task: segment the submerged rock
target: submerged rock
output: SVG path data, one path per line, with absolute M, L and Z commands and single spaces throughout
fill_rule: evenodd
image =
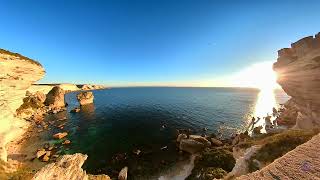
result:
M 62 132 L 64 133 L 57 133 L 52 136 L 54 137 L 52 138 L 61 139 L 68 135 L 68 133 L 66 132 Z
M 79 100 L 80 105 L 92 104 L 93 102 L 94 97 L 92 92 L 82 92 L 78 94 L 77 96 L 78 102 Z

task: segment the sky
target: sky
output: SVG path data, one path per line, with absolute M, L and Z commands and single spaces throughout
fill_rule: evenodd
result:
M 0 48 L 16 52 L 40 62 L 44 67 L 47 73 L 40 83 L 84 83 L 103 84 L 111 86 L 163 86 L 232 86 L 230 79 L 255 64 L 265 62 L 274 62 L 277 58 L 277 51 L 306 36 L 314 35 L 320 31 L 320 1 L 303 0 L 277 1 L 243 1 L 235 0 L 231 1 L 199 0 L 133 0 L 129 1 L 121 0 L 100 1 L 96 0 L 53 0 L 20 0 L 0 0 L 0 15 L 1 19 L 0 38 Z

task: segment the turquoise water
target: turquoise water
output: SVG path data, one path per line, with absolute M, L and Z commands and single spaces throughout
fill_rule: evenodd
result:
M 81 108 L 81 112 L 74 114 L 69 113 L 70 110 L 79 105 L 76 99 L 77 92 L 73 92 L 66 95 L 66 100 L 69 105 L 66 115 L 68 119 L 64 130 L 69 131 L 69 139 L 73 142 L 66 151 L 67 153 L 80 152 L 87 154 L 89 157 L 84 166 L 87 171 L 93 173 L 99 173 L 116 174 L 118 170 L 124 166 L 129 166 L 130 173 L 135 174 L 144 173 L 148 168 L 159 171 L 169 165 L 182 158 L 178 153 L 174 141 L 178 129 L 189 129 L 196 134 L 205 134 L 216 133 L 219 127 L 223 127 L 226 136 L 244 129 L 247 125 L 247 121 L 254 113 L 258 98 L 259 91 L 255 89 L 233 88 L 158 88 L 116 88 L 104 90 L 97 90 L 93 91 L 95 97 L 94 104 Z M 281 91 L 275 91 L 276 103 L 282 103 L 289 99 L 287 95 Z M 143 152 L 138 156 L 131 152 L 138 149 Z M 160 149 L 165 146 L 168 147 L 162 150 Z M 203 128 L 209 129 L 205 132 Z

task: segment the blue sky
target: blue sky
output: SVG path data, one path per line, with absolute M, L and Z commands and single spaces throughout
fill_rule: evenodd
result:
M 115 0 L 109 1 L 86 1 L 82 0 L 66 1 L 59 0 L 51 1 L 33 0 L 25 1 L 6 0 L 1 2 L 0 11 L 1 22 L 0 35 L 0 48 L 7 49 L 37 60 L 43 65 L 47 73 L 40 83 L 57 83 L 61 82 L 78 83 L 94 83 L 114 86 L 137 85 L 198 85 L 205 84 L 209 86 L 223 85 L 224 78 L 253 64 L 266 61 L 275 61 L 277 57 L 277 50 L 284 47 L 288 47 L 291 43 L 305 36 L 313 35 L 320 31 L 320 24 L 318 20 L 320 16 L 320 1 L 247 1 L 179 0 L 163 1 L 158 0 L 134 1 Z

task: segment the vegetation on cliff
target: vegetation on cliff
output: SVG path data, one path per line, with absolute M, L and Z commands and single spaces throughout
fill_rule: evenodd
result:
M 187 180 L 198 179 L 203 180 L 207 180 L 217 178 L 221 178 L 225 176 L 226 174 L 232 170 L 236 162 L 231 152 L 225 149 L 219 149 L 215 148 L 211 149 L 207 148 L 202 152 L 200 154 L 195 160 L 194 165 L 194 169 L 193 169 L 191 174 L 187 179 Z

